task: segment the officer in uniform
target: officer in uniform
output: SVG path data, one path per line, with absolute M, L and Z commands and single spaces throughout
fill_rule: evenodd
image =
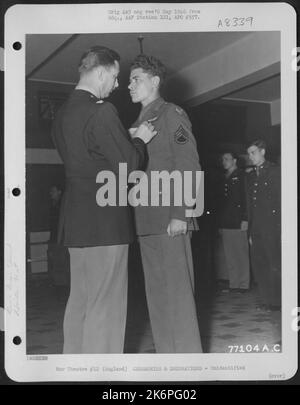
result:
M 247 199 L 249 222 L 249 234 L 251 261 L 254 277 L 257 283 L 262 304 L 258 309 L 275 310 L 279 309 L 281 304 L 281 215 L 280 211 L 281 205 L 281 178 L 280 167 L 265 160 L 266 143 L 260 139 L 251 143 L 247 150 L 249 158 L 255 167 L 255 170 L 247 174 Z
M 128 163 L 128 170 L 135 170 L 143 165 L 146 154 L 146 144 L 156 134 L 151 124 L 142 124 L 135 133 L 132 141 L 122 125 L 112 104 L 102 101 L 118 86 L 119 56 L 115 51 L 101 46 L 95 46 L 87 51 L 82 57 L 79 64 L 80 80 L 75 89 L 57 116 L 54 124 L 53 135 L 56 146 L 64 163 L 66 175 L 66 189 L 62 203 L 59 233 L 70 252 L 71 288 L 64 319 L 64 353 L 123 353 L 127 302 L 127 263 L 128 245 L 134 238 L 133 218 L 129 206 L 98 206 L 95 196 L 101 184 L 96 183 L 97 174 L 104 170 L 114 172 L 117 176 L 120 162 Z
M 225 278 L 229 280 L 229 286 L 231 291 L 244 292 L 248 290 L 249 286 L 249 255 L 247 235 L 248 222 L 247 221 L 246 198 L 244 174 L 237 166 L 237 156 L 232 152 L 227 152 L 222 154 L 222 164 L 225 171 L 219 198 L 218 217 L 218 223 L 220 238 L 220 249 L 224 254 L 224 259 L 221 265 L 224 269 Z
M 62 287 L 69 286 L 69 253 L 66 247 L 58 243 L 57 239 L 58 233 L 58 226 L 59 220 L 60 208 L 62 197 L 62 187 L 56 184 L 51 187 L 50 192 L 51 203 L 50 206 L 50 236 L 48 244 L 48 249 L 47 253 L 48 259 L 48 268 L 49 274 L 51 281 L 52 286 L 56 287 L 56 291 L 59 290 L 63 291 Z
M 194 295 L 194 280 L 192 256 L 188 226 L 189 219 L 185 215 L 186 206 L 176 206 L 172 203 L 167 206 L 138 206 L 135 210 L 136 228 L 139 239 L 143 266 L 148 307 L 155 346 L 157 353 L 169 353 L 202 352 Z M 195 140 L 191 130 L 191 124 L 185 112 L 176 105 L 165 102 L 160 96 L 160 89 L 166 69 L 158 59 L 144 55 L 139 55 L 131 66 L 129 90 L 133 103 L 142 103 L 142 109 L 138 118 L 132 127 L 136 127 L 145 120 L 152 122 L 158 134 L 147 147 L 149 157 L 146 172 L 149 180 L 153 171 L 191 171 L 201 170 Z

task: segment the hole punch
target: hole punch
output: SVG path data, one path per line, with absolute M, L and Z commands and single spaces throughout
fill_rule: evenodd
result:
M 21 190 L 19 188 L 15 188 L 12 190 L 12 194 L 17 197 L 18 196 L 21 194 Z
M 17 41 L 18 42 L 14 42 L 13 45 L 13 49 L 18 51 L 19 50 L 22 48 L 22 44 L 21 43 Z
M 13 339 L 13 343 L 16 345 L 20 345 L 22 341 L 22 340 L 19 336 L 15 336 Z

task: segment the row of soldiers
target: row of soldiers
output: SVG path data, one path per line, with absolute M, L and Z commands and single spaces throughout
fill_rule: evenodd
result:
M 257 284 L 261 302 L 257 308 L 270 311 L 279 309 L 281 301 L 281 222 L 280 207 L 281 203 L 280 176 L 280 167 L 266 160 L 266 143 L 262 140 L 257 140 L 249 144 L 247 150 L 248 156 L 253 166 L 247 173 L 237 167 L 237 156 L 232 152 L 227 152 L 222 155 L 222 163 L 225 173 L 219 195 L 217 212 L 219 233 L 218 262 L 223 264 L 218 265 L 218 279 L 229 279 L 229 286 L 232 291 L 244 292 L 248 290 L 250 280 L 250 263 L 254 279 Z

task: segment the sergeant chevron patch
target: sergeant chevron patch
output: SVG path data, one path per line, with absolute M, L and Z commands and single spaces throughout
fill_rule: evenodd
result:
M 182 125 L 180 125 L 178 129 L 176 131 L 174 135 L 175 142 L 178 144 L 182 145 L 188 142 L 189 138 L 189 136 L 188 132 L 184 129 Z

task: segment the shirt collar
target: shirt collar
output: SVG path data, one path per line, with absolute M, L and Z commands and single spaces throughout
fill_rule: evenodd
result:
M 90 99 L 96 102 L 100 101 L 102 99 L 97 98 L 94 94 L 86 90 L 80 89 L 74 89 L 73 94 L 71 94 L 75 97 L 81 97 Z
M 160 109 L 161 105 L 165 102 L 162 97 L 158 97 L 141 110 L 139 118 L 139 121 L 144 120 L 148 113 L 151 112 L 151 113 L 156 112 Z
M 228 180 L 237 175 L 238 171 L 238 166 L 237 168 L 233 170 L 234 171 L 229 174 L 231 175 L 226 176 L 226 171 L 225 174 L 225 179 Z
M 265 168 L 269 167 L 270 163 L 266 160 L 260 165 L 255 167 L 256 170 L 259 171 Z

